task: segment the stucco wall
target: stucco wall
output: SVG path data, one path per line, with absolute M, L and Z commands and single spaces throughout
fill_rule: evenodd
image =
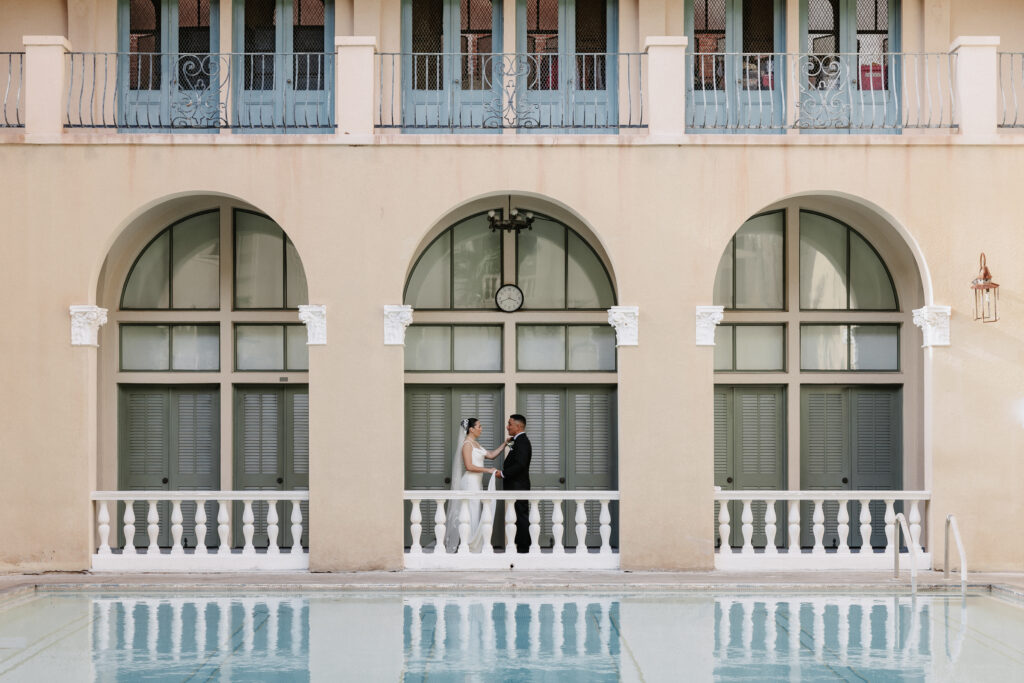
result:
M 67 35 L 68 25 L 67 1 L 63 0 L 6 0 L 0 4 L 0 52 L 23 50 L 23 35 Z

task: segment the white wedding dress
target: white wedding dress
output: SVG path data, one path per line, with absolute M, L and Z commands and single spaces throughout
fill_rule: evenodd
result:
M 456 552 L 460 543 L 459 525 L 460 521 L 460 503 L 463 508 L 468 506 L 469 514 L 469 551 L 479 553 L 489 539 L 485 537 L 484 529 L 481 523 L 485 503 L 480 500 L 469 500 L 467 501 L 453 501 L 448 513 L 448 525 L 445 536 L 445 545 L 448 552 Z M 457 483 L 453 477 L 453 490 L 466 491 L 483 491 L 483 472 L 463 471 Z M 482 469 L 487 451 L 479 446 L 473 448 L 471 459 L 473 465 Z M 495 502 L 489 500 L 486 504 L 493 526 Z M 487 488 L 488 492 L 496 490 L 495 483 L 497 477 L 491 476 Z

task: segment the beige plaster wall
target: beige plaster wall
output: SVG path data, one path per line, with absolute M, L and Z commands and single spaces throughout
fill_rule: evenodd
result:
M 67 35 L 68 25 L 68 9 L 66 0 L 6 0 L 0 3 L 0 52 L 11 51 L 23 51 L 23 35 Z
M 0 205 L 7 207 L 0 229 L 4 241 L 0 285 L 9 294 L 0 350 L 0 449 L 6 468 L 0 483 L 0 518 L 6 520 L 0 570 L 85 569 L 90 551 L 90 491 L 96 482 L 97 423 L 112 417 L 97 415 L 96 349 L 70 347 L 68 305 L 95 302 L 103 259 L 125 227 L 146 209 L 174 196 L 193 193 L 223 194 L 251 204 L 275 218 L 294 240 L 305 263 L 311 302 L 328 305 L 329 345 L 310 349 L 312 569 L 398 568 L 401 564 L 403 349 L 382 345 L 382 305 L 400 303 L 408 266 L 432 225 L 456 206 L 488 193 L 521 192 L 550 197 L 575 211 L 593 230 L 614 269 L 620 303 L 640 306 L 640 346 L 619 353 L 619 408 L 622 565 L 626 568 L 709 568 L 712 563 L 712 349 L 694 347 L 694 305 L 710 303 L 715 269 L 727 239 L 750 214 L 796 194 L 839 194 L 887 217 L 913 239 L 935 303 L 953 305 L 952 345 L 921 357 L 931 385 L 924 399 L 924 442 L 931 447 L 932 520 L 950 510 L 960 516 L 973 569 L 1018 569 L 1024 559 L 1024 540 L 1005 529 L 1024 513 L 1017 487 L 1024 415 L 1024 305 L 1017 181 L 1024 172 L 1024 147 L 1015 140 L 983 147 L 957 143 L 957 137 L 689 138 L 685 145 L 547 144 L 482 145 L 480 138 L 354 147 L 317 139 L 226 138 L 220 145 L 208 140 L 104 144 L 0 144 Z M 1002 322 L 987 326 L 970 320 L 970 282 L 982 249 L 1001 287 Z M 909 327 L 902 338 L 911 349 L 921 342 L 918 330 Z

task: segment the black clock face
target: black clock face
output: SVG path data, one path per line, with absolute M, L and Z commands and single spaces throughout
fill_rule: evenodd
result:
M 513 312 L 519 309 L 524 303 L 524 295 L 521 289 L 517 286 L 512 284 L 507 284 L 498 289 L 495 295 L 495 302 L 499 309 L 506 312 Z

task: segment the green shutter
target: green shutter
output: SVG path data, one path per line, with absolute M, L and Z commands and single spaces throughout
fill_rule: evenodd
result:
M 218 393 L 214 390 L 191 391 L 185 390 L 174 390 L 172 397 L 173 411 L 176 415 L 175 428 L 177 462 L 170 480 L 172 490 L 189 490 L 210 491 L 219 489 L 219 475 L 220 421 Z M 193 548 L 198 544 L 194 519 L 197 504 L 189 501 L 181 504 L 183 519 L 183 544 Z M 216 501 L 209 501 L 204 505 L 207 517 L 207 533 L 203 542 L 206 546 L 219 544 L 216 523 L 218 508 Z
M 897 490 L 901 488 L 902 442 L 901 396 L 899 389 L 887 387 L 860 387 L 851 390 L 852 418 L 852 486 L 858 490 Z M 871 546 L 884 547 L 886 543 L 884 528 L 885 505 L 882 500 L 870 503 L 872 521 Z M 859 527 L 860 504 L 854 502 L 851 513 L 851 525 L 854 531 L 851 546 L 861 546 Z
M 567 486 L 558 479 L 565 479 L 565 442 L 567 421 L 565 410 L 566 397 L 564 388 L 532 388 L 520 390 L 520 411 L 527 420 L 526 432 L 530 439 L 532 447 L 530 474 L 532 490 L 564 490 Z M 539 506 L 541 521 L 539 544 L 543 547 L 549 547 L 553 542 L 550 519 L 553 504 L 542 501 Z
M 567 388 L 569 412 L 568 421 L 568 475 L 566 488 L 572 490 L 609 490 L 614 488 L 616 451 L 615 434 L 616 423 L 614 390 L 606 388 Z M 585 542 L 588 547 L 599 547 L 601 543 L 600 532 L 600 504 L 595 501 L 589 501 L 584 504 L 587 517 L 587 530 Z M 565 523 L 568 530 L 566 546 L 575 546 L 577 542 L 575 531 L 575 503 L 570 503 L 565 506 Z M 611 503 L 610 508 L 613 518 L 617 517 L 617 504 Z M 617 538 L 613 532 L 612 545 L 617 547 Z
M 449 387 L 407 387 L 405 399 L 405 451 L 405 489 L 410 490 L 444 490 L 450 488 L 450 465 L 448 461 L 453 455 L 454 444 L 451 438 L 451 391 Z M 421 503 L 422 526 L 421 544 L 426 547 L 434 543 L 434 518 L 436 507 L 435 501 L 425 501 Z M 412 505 L 407 502 L 404 507 L 405 546 L 411 545 L 408 521 Z

